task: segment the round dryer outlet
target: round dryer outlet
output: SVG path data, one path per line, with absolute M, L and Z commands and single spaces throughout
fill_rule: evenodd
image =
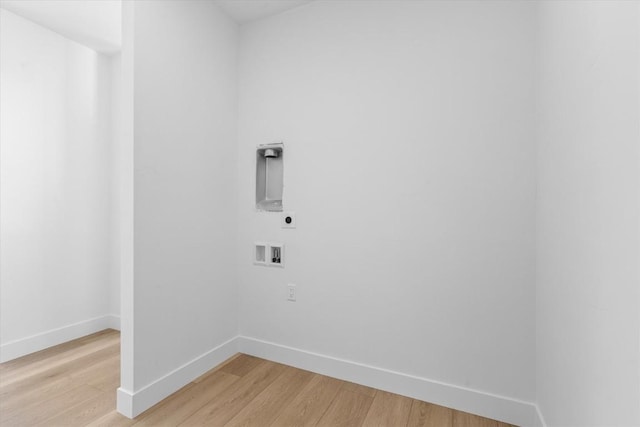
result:
M 296 219 L 295 212 L 283 212 L 281 218 L 281 227 L 284 228 L 288 228 L 292 229 L 296 228 Z

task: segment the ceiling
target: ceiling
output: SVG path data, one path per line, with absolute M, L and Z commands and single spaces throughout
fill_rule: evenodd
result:
M 228 14 L 233 19 L 240 24 L 250 22 L 258 19 L 277 14 L 310 2 L 313 0 L 215 0 L 216 4 Z
M 85 45 L 97 51 L 109 54 L 120 50 L 121 42 L 121 0 L 115 0 L 12 0 L 0 0 L 0 7 L 10 11 L 38 24 L 48 28 L 70 39 Z
M 110 54 L 120 51 L 121 41 L 121 0 L 0 0 L 0 7 L 10 11 L 38 24 L 48 28 L 66 37 L 89 47 L 99 52 Z M 242 24 L 279 13 L 308 3 L 313 0 L 213 0 L 222 10 L 238 23 Z

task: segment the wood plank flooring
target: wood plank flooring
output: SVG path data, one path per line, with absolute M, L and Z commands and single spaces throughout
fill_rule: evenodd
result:
M 320 375 L 239 353 L 220 366 L 208 372 L 133 420 L 128 419 L 115 411 L 116 390 L 119 385 L 119 332 L 107 330 L 5 363 L 0 365 L 0 426 L 28 427 L 33 426 L 62 427 L 87 426 L 97 427 L 142 426 L 238 426 L 275 427 L 303 426 L 350 427 L 362 426 L 453 427 L 507 427 L 507 424 L 390 393 Z

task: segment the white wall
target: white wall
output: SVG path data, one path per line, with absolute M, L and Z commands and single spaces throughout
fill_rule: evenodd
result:
M 640 143 L 638 95 L 639 23 L 638 4 L 634 2 L 558 2 L 540 3 L 539 54 L 539 141 L 538 168 L 537 389 L 539 406 L 549 426 L 640 426 L 639 281 L 639 147 Z
M 640 421 L 640 398 L 639 185 L 638 5 L 630 2 L 543 2 L 509 2 L 319 1 L 243 27 L 237 59 L 238 27 L 208 1 L 140 1 L 125 3 L 124 80 L 120 73 L 120 56 L 108 59 L 5 11 L 1 10 L 1 208 L 0 337 L 4 359 L 8 348 L 50 330 L 118 313 L 119 282 L 123 282 L 123 379 L 118 408 L 133 416 L 198 374 L 193 362 L 205 370 L 216 358 L 207 358 L 236 334 L 513 399 L 536 400 L 549 425 L 637 425 Z M 285 141 L 285 209 L 297 211 L 298 229 L 281 230 L 277 214 L 254 211 L 254 164 L 256 144 Z M 250 263 L 254 240 L 285 242 L 286 269 L 263 269 Z M 298 302 L 285 301 L 285 284 L 298 284 Z M 125 409 L 121 395 L 144 397 Z M 537 78 L 539 117 L 534 117 Z
M 120 317 L 120 302 L 121 294 L 120 290 L 122 279 L 122 261 L 124 240 L 122 236 L 126 220 L 125 206 L 126 202 L 123 198 L 126 191 L 124 187 L 131 181 L 131 171 L 125 167 L 128 163 L 126 142 L 124 134 L 123 113 L 122 105 L 124 101 L 123 96 L 122 54 L 118 53 L 110 57 L 110 107 L 109 111 L 111 128 L 110 160 L 110 205 L 111 209 L 109 213 L 111 248 L 110 258 L 111 262 L 110 271 L 109 312 L 116 317 Z
M 124 34 L 123 59 L 126 86 L 129 73 L 133 73 L 133 98 L 125 91 L 125 100 L 133 99 L 134 175 L 134 288 L 123 288 L 123 359 L 129 366 L 124 366 L 119 409 L 130 416 L 143 408 L 134 402 L 137 391 L 153 389 L 153 384 L 183 365 L 203 355 L 237 334 L 237 294 L 235 280 L 236 186 L 236 75 L 237 26 L 211 2 L 191 1 L 137 1 L 124 7 L 124 24 L 134 26 L 132 35 Z M 177 385 L 161 392 L 174 392 L 181 384 Z M 179 381 L 183 383 L 193 378 L 182 377 Z M 135 403 L 127 408 L 126 398 Z
M 239 173 L 239 208 L 238 269 L 241 335 L 473 389 L 528 401 L 534 401 L 534 371 L 535 157 L 533 103 L 535 4 L 526 2 L 318 1 L 242 27 L 240 66 Z M 298 229 L 281 230 L 278 213 L 257 213 L 254 207 L 255 145 L 283 140 L 285 145 L 285 209 L 297 212 Z M 285 242 L 286 269 L 252 266 L 252 243 L 257 240 Z M 286 302 L 285 284 L 297 284 L 298 302 Z
M 2 360 L 13 358 L 108 326 L 109 300 L 109 145 L 109 60 L 93 51 L 5 10 L 0 10 L 0 66 L 1 213 L 0 340 L 2 344 Z
M 120 50 L 121 40 L 121 29 L 120 20 L 122 0 L 79 1 L 75 0 L 30 0 L 26 1 L 20 0 L 0 0 L 0 6 L 10 11 L 69 39 L 77 42 L 101 53 L 112 54 L 116 53 Z

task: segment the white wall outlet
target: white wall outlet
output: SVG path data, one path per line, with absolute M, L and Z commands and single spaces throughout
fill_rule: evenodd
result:
M 295 212 L 283 212 L 281 216 L 281 228 L 285 228 L 294 229 L 296 228 L 296 217 Z
M 268 253 L 267 264 L 270 266 L 280 267 L 284 267 L 284 244 L 276 243 L 270 243 L 268 247 Z
M 292 302 L 296 302 L 297 296 L 296 289 L 296 285 L 294 284 L 288 284 L 287 287 L 287 300 Z

